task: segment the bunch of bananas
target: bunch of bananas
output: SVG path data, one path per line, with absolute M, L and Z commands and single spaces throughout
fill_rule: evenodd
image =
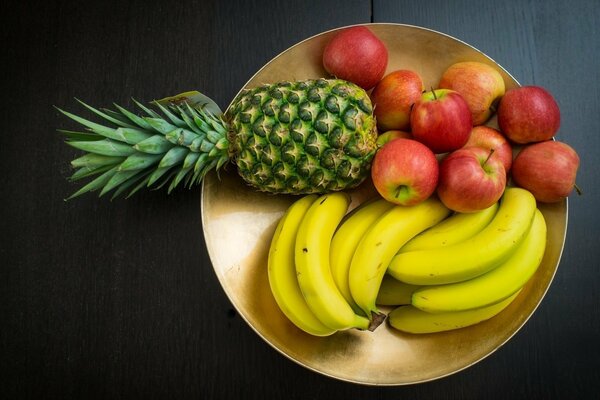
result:
M 487 209 L 471 214 L 452 213 L 435 196 L 411 207 L 394 205 L 382 199 L 370 200 L 349 213 L 350 196 L 342 192 L 302 197 L 290 206 L 278 224 L 270 248 L 268 262 L 268 277 L 271 290 L 280 309 L 299 328 L 312 335 L 325 336 L 347 329 L 374 330 L 386 317 L 377 306 L 394 306 L 388 316 L 389 325 L 399 330 L 412 333 L 430 333 L 465 327 L 493 317 L 509 305 L 540 265 L 546 246 L 546 224 L 532 194 L 524 189 L 508 187 L 500 201 Z

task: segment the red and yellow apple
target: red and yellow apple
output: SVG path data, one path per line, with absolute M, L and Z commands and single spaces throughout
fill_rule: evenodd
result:
M 437 193 L 441 201 L 450 209 L 457 212 L 466 213 L 479 211 L 491 206 L 500 199 L 506 186 L 506 173 L 500 159 L 490 157 L 491 151 L 478 147 L 468 147 L 451 152 L 441 161 L 439 169 L 439 181 L 437 189 Z
M 473 125 L 480 125 L 486 122 L 493 114 L 495 105 L 505 93 L 505 84 L 501 75 L 496 69 L 489 65 L 481 62 L 468 61 L 456 63 L 447 68 L 443 74 L 438 86 L 440 88 L 455 90 L 461 94 L 467 103 L 472 115 Z
M 516 143 L 522 144 L 545 141 L 551 139 L 556 133 L 560 126 L 560 112 L 559 107 L 553 96 L 544 88 L 537 86 L 525 86 L 508 90 L 499 103 L 497 114 L 499 128 L 508 139 Z
M 370 96 L 374 106 L 374 114 L 376 118 L 379 129 L 383 131 L 390 130 L 408 130 L 410 126 L 410 114 L 412 105 L 420 98 L 424 89 L 422 79 L 416 72 L 409 70 L 396 70 L 384 76 L 382 80 L 377 83 Z
M 384 43 L 365 26 L 354 26 L 345 29 L 336 34 L 325 47 L 322 58 L 325 70 L 331 75 L 354 83 L 366 90 L 373 88 L 382 78 L 387 68 L 388 60 L 388 52 Z
M 437 89 L 424 92 L 419 100 L 414 104 L 410 115 L 411 133 L 414 138 L 427 146 L 436 154 L 448 152 L 461 148 L 466 144 L 472 129 L 472 119 L 470 111 L 466 102 L 458 92 L 447 89 Z
M 525 145 L 515 158 L 512 171 L 512 177 L 515 184 L 530 191 L 539 202 L 552 203 L 560 201 L 567 197 L 575 189 L 579 192 L 576 183 L 576 176 L 580 161 L 579 156 L 573 148 L 565 143 L 552 140 Z
M 387 143 L 377 151 L 372 164 L 371 172 L 372 182 L 376 189 L 383 198 L 393 203 L 406 206 L 418 204 L 428 198 L 435 192 L 438 181 L 439 168 L 437 159 L 431 150 L 421 143 L 411 139 L 401 138 L 396 138 Z
M 403 138 L 412 139 L 412 135 L 408 132 L 399 130 L 389 130 L 384 132 L 377 137 L 377 143 L 378 147 L 381 147 L 392 140 L 395 139 L 399 138 Z
M 497 158 L 501 160 L 507 174 L 510 170 L 512 165 L 513 157 L 512 145 L 510 143 L 502 133 L 494 128 L 483 125 L 474 126 L 467 142 L 464 147 L 472 147 L 470 146 L 480 147 L 488 151 L 488 152 L 493 150 L 492 158 Z

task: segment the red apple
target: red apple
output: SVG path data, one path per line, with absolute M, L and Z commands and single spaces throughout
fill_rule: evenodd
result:
M 473 125 L 480 125 L 486 122 L 494 112 L 494 106 L 505 93 L 505 84 L 503 79 L 499 72 L 490 65 L 479 62 L 460 62 L 452 65 L 443 73 L 438 87 L 457 91 L 461 94 L 467 103 L 471 112 L 473 121 Z
M 510 170 L 512 165 L 513 157 L 512 146 L 503 134 L 497 130 L 487 126 L 481 125 L 479 126 L 475 126 L 472 130 L 469 139 L 464 147 L 469 147 L 474 146 L 483 148 L 488 151 L 494 151 L 491 157 L 500 159 L 507 174 Z
M 372 180 L 375 187 L 383 198 L 393 203 L 406 206 L 414 205 L 423 201 L 433 194 L 437 186 L 439 169 L 437 159 L 431 150 L 421 143 L 411 139 L 397 138 L 387 143 L 379 149 L 374 158 L 371 171 Z
M 403 138 L 412 139 L 412 135 L 409 133 L 404 131 L 398 130 L 389 130 L 384 132 L 377 137 L 377 143 L 378 147 L 381 147 L 390 141 L 397 138 Z
M 472 129 L 472 119 L 470 111 L 466 102 L 458 92 L 446 89 L 437 89 L 423 93 L 421 97 L 414 105 L 410 115 L 411 131 L 414 138 L 428 146 L 435 153 L 443 153 L 458 149 L 465 145 Z
M 551 203 L 560 201 L 568 196 L 574 188 L 579 192 L 575 182 L 580 160 L 578 155 L 574 149 L 565 143 L 551 140 L 527 145 L 516 155 L 513 165 L 512 177 L 515 184 L 530 191 L 539 202 Z
M 422 79 L 416 72 L 409 70 L 396 70 L 387 75 L 376 85 L 371 94 L 371 99 L 374 105 L 374 114 L 376 118 L 378 126 L 382 131 L 391 130 L 407 130 L 410 126 L 410 114 L 412 105 L 420 98 L 424 89 Z
M 440 164 L 439 179 L 437 193 L 441 201 L 450 209 L 457 212 L 466 213 L 479 211 L 491 206 L 500 199 L 506 186 L 506 174 L 503 164 L 499 159 L 490 157 L 491 152 L 480 147 L 469 147 L 454 151 L 445 157 Z
M 551 139 L 556 133 L 560 126 L 560 112 L 558 104 L 550 93 L 542 87 L 536 86 L 525 86 L 508 90 L 501 100 L 497 112 L 499 128 L 511 141 L 522 144 L 545 141 Z
M 354 26 L 343 30 L 336 34 L 326 46 L 323 53 L 323 66 L 329 74 L 354 83 L 366 90 L 373 88 L 382 78 L 386 70 L 388 61 L 388 52 L 384 43 L 365 26 Z

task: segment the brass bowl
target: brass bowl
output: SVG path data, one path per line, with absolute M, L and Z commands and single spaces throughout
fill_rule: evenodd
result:
M 247 187 L 231 167 L 229 172 L 208 175 L 204 182 L 201 201 L 203 229 L 207 247 L 215 272 L 225 292 L 238 312 L 263 339 L 282 354 L 306 368 L 336 379 L 368 385 L 401 385 L 429 381 L 458 372 L 485 358 L 509 340 L 525 323 L 540 303 L 550 285 L 559 263 L 565 239 L 567 220 L 567 201 L 551 205 L 539 205 L 548 223 L 548 246 L 542 263 L 534 276 L 511 305 L 496 317 L 471 327 L 442 333 L 419 335 L 401 333 L 384 324 L 371 333 L 354 330 L 339 332 L 327 338 L 312 337 L 298 329 L 280 312 L 270 291 L 267 275 L 267 253 L 277 222 L 294 198 L 289 196 L 263 194 Z M 368 24 L 369 28 L 386 44 L 389 52 L 388 72 L 398 69 L 412 69 L 420 74 L 426 87 L 436 86 L 443 71 L 453 63 L 467 60 L 480 61 L 494 66 L 503 74 L 507 89 L 520 85 L 513 77 L 486 55 L 469 45 L 445 34 L 418 27 L 398 24 Z M 268 82 L 326 77 L 321 61 L 323 48 L 337 30 L 332 30 L 307 39 L 288 49 L 269 62 L 248 81 L 247 88 Z M 374 193 L 368 182 L 352 193 L 354 206 Z M 493 118 L 487 125 L 498 127 Z

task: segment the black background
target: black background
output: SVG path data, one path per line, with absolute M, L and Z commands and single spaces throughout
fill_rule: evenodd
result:
M 396 1 L 392 0 L 228 1 L 47 1 L 2 2 L 3 70 L 0 145 L 1 214 L 0 345 L 0 398 L 135 399 L 139 398 L 300 399 L 334 398 L 543 399 L 588 398 L 600 389 L 599 245 L 598 180 L 600 85 L 600 9 L 596 1 Z M 206 253 L 200 218 L 200 188 L 178 190 L 168 196 L 164 191 L 145 191 L 128 200 L 99 199 L 93 194 L 68 202 L 62 200 L 77 188 L 65 179 L 71 174 L 69 162 L 77 152 L 63 143 L 55 128 L 71 126 L 52 106 L 81 111 L 74 97 L 100 107 L 131 104 L 130 97 L 146 101 L 192 89 L 201 90 L 224 108 L 255 71 L 286 48 L 310 36 L 332 28 L 364 22 L 398 22 L 442 31 L 477 47 L 506 68 L 520 83 L 543 85 L 554 94 L 562 110 L 562 125 L 557 137 L 573 146 L 582 157 L 578 181 L 585 195 L 569 199 L 568 233 L 560 266 L 551 287 L 536 313 L 516 336 L 488 358 L 458 374 L 428 383 L 403 387 L 369 387 L 341 382 L 314 373 L 288 360 L 259 338 L 235 311 L 219 285 Z

